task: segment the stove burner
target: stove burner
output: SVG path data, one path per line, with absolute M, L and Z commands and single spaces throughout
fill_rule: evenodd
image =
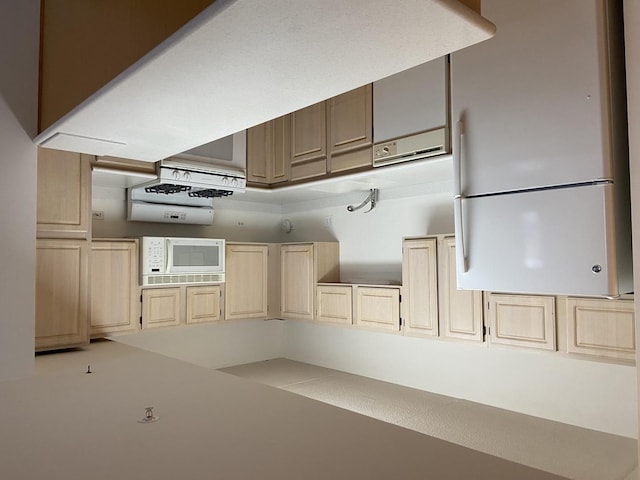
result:
M 224 197 L 232 195 L 233 191 L 220 190 L 216 189 L 208 189 L 204 190 L 193 191 L 188 193 L 189 197 L 208 198 L 213 198 Z
M 145 192 L 150 193 L 163 194 L 168 195 L 192 190 L 190 186 L 170 184 L 161 184 L 149 187 L 145 187 Z

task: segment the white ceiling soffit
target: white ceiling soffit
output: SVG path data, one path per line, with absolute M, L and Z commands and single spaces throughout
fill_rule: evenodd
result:
M 218 0 L 172 36 L 38 136 L 35 142 L 46 147 L 149 161 L 159 160 L 266 121 L 487 39 L 495 33 L 494 25 L 456 0 L 268 0 Z

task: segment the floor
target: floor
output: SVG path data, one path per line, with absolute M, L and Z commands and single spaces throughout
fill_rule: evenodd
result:
M 353 411 L 457 444 L 568 478 L 579 480 L 634 480 L 638 479 L 637 464 L 637 442 L 633 439 L 585 429 L 467 401 L 430 393 L 325 368 L 284 359 L 271 360 L 221 369 L 225 372 Z

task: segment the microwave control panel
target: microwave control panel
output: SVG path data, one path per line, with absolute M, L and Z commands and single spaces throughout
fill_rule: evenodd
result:
M 142 270 L 142 274 L 163 274 L 165 271 L 165 239 L 162 237 L 143 237 L 142 242 L 142 257 L 143 261 Z

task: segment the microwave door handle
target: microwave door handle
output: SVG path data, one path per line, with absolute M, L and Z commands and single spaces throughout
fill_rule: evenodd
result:
M 464 134 L 464 122 L 461 120 L 456 123 L 456 130 L 455 141 L 453 151 L 454 189 L 454 211 L 455 223 L 456 245 L 456 262 L 462 273 L 468 272 L 468 263 L 465 248 L 464 227 L 462 201 L 464 197 L 462 193 L 461 180 L 461 158 L 462 142 Z

